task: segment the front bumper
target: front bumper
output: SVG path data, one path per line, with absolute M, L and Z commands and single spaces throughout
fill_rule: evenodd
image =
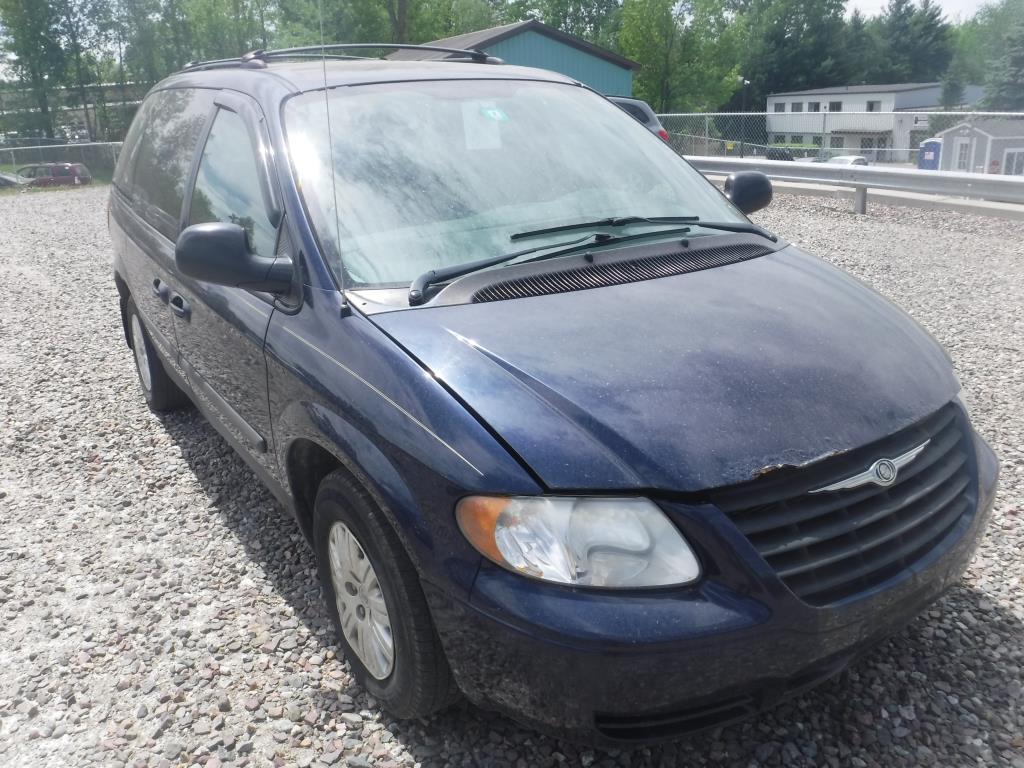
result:
M 977 507 L 956 535 L 912 566 L 859 597 L 823 609 L 801 602 L 759 563 L 747 563 L 739 553 L 749 551 L 742 536 L 723 514 L 711 506 L 662 505 L 683 527 L 706 565 L 705 578 L 693 588 L 622 592 L 577 590 L 531 581 L 486 563 L 480 569 L 468 604 L 426 584 L 436 624 L 456 680 L 469 699 L 539 729 L 568 739 L 610 745 L 661 740 L 740 719 L 820 682 L 844 669 L 855 657 L 914 617 L 962 577 L 990 514 L 999 468 L 991 449 L 976 435 Z

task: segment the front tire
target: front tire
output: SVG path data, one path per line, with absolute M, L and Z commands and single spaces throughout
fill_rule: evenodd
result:
M 322 481 L 314 505 L 314 538 L 320 579 L 330 615 L 336 625 L 345 655 L 358 682 L 399 719 L 426 716 L 451 704 L 459 695 L 436 633 L 416 571 L 397 536 L 369 494 L 343 470 L 336 470 Z
M 167 374 L 146 330 L 133 299 L 129 297 L 126 308 L 126 319 L 140 386 L 149 407 L 153 412 L 165 412 L 177 409 L 188 403 L 188 398 Z

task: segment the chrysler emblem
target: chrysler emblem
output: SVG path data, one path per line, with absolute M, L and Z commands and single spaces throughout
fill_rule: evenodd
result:
M 873 484 L 884 487 L 889 486 L 896 482 L 900 469 L 914 460 L 929 444 L 930 440 L 926 440 L 924 443 L 894 458 L 881 458 L 875 461 L 867 470 L 826 486 L 809 491 L 809 493 L 817 493 L 852 489 L 868 484 Z
M 898 469 L 896 465 L 892 460 L 886 459 L 881 459 L 872 464 L 872 470 L 877 484 L 885 486 L 891 485 L 896 479 L 898 473 Z

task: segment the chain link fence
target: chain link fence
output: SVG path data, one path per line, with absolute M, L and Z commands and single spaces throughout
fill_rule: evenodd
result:
M 102 143 L 81 143 L 54 145 L 23 146 L 19 147 L 0 145 L 0 170 L 15 173 L 29 166 L 44 163 L 82 163 L 88 168 L 96 180 L 110 182 L 121 146 L 121 142 L 104 142 Z
M 679 113 L 658 115 L 674 148 L 684 155 L 738 157 L 762 157 L 766 159 L 824 161 L 843 156 L 861 156 L 869 163 L 952 171 L 1024 175 L 1024 113 L 988 112 L 906 112 L 790 112 L 768 113 Z

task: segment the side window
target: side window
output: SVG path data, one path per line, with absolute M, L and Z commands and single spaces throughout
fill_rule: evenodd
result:
M 133 173 L 132 189 L 141 213 L 157 230 L 172 239 L 177 236 L 185 191 L 196 148 L 213 100 L 213 91 L 198 89 L 169 89 L 153 94 L 153 104 L 145 116 L 145 131 L 139 142 L 138 154 Z
M 247 231 L 251 250 L 260 255 L 273 257 L 276 243 L 276 230 L 271 226 L 261 192 L 255 152 L 243 119 L 240 115 L 222 108 L 217 114 L 202 155 L 191 203 L 189 224 L 205 223 L 218 221 L 238 224 Z
M 138 108 L 119 153 L 113 178 L 114 185 L 123 193 L 130 194 L 131 190 L 131 177 L 139 146 L 139 140 L 144 131 L 148 114 L 155 99 L 155 94 L 148 97 Z

